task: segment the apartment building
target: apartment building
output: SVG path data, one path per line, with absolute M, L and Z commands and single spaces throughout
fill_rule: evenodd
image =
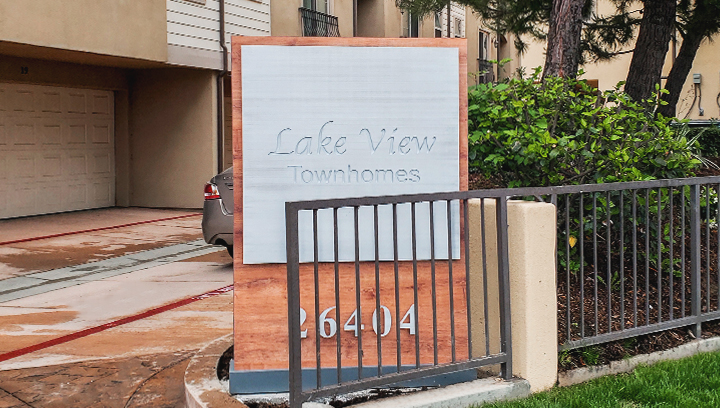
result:
M 0 29 L 0 219 L 48 213 L 114 206 L 201 208 L 203 184 L 220 170 L 231 166 L 230 37 L 236 35 L 414 37 L 468 37 L 469 84 L 491 81 L 494 75 L 486 60 L 495 59 L 495 39 L 466 8 L 454 4 L 437 14 L 420 19 L 398 9 L 393 0 L 132 0 L 30 0 L 3 2 Z
M 231 35 L 270 35 L 270 0 L 170 0 L 164 1 L 152 0 L 27 0 L 2 2 L 0 22 L 0 218 L 112 206 L 184 207 L 197 208 L 202 206 L 201 190 L 205 182 L 230 160 L 219 131 L 228 119 L 221 108 L 227 91 L 220 26 L 224 25 L 224 43 L 229 47 Z
M 398 8 L 394 0 L 272 0 L 271 5 L 271 31 L 273 36 L 304 36 L 379 37 L 468 38 L 468 60 L 469 84 L 492 81 L 493 77 L 493 67 L 487 62 L 496 58 L 496 36 L 483 26 L 471 9 L 451 2 L 448 7 L 432 15 L 420 18 Z

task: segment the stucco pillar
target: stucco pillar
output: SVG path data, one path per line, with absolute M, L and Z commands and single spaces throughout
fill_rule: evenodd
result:
M 533 392 L 550 388 L 555 384 L 557 376 L 557 323 L 555 253 L 556 231 L 556 209 L 552 204 L 521 201 L 508 201 L 508 229 L 512 344 L 513 362 L 513 374 L 529 381 Z M 489 339 L 489 350 L 491 354 L 499 352 L 499 294 L 498 290 L 496 206 L 495 200 L 486 199 L 484 205 L 485 233 L 485 246 L 482 242 L 482 223 L 483 217 L 480 200 L 470 200 L 469 207 L 470 234 L 471 310 L 473 330 L 473 355 L 477 357 L 486 354 L 486 338 Z M 483 277 L 487 276 L 488 333 L 486 337 L 484 288 Z M 488 273 L 482 274 L 484 266 Z

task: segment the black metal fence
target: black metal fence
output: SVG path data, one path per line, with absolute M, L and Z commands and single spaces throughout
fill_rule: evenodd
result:
M 573 349 L 681 327 L 690 327 L 697 338 L 703 322 L 720 318 L 720 279 L 718 243 L 720 236 L 718 224 L 720 176 L 640 182 L 605 184 L 556 188 L 552 197 L 558 208 L 558 309 L 560 350 Z
M 496 190 L 295 202 L 286 204 L 289 336 L 290 406 L 294 408 L 309 400 L 465 370 L 500 364 L 502 377 L 510 378 L 512 372 L 507 237 L 507 190 Z M 474 213 L 473 232 L 482 241 L 481 260 L 473 249 L 474 268 L 471 276 L 469 212 Z M 488 279 L 497 282 L 498 293 L 488 297 Z M 489 268 L 486 259 L 497 257 L 497 265 Z M 364 322 L 371 323 L 374 333 L 364 329 Z M 480 306 L 469 307 L 473 301 L 481 299 Z M 473 198 L 483 199 L 480 203 L 468 201 Z M 492 252 L 486 244 L 492 239 Z M 497 322 L 497 327 L 490 327 L 490 321 Z
M 301 15 L 303 32 L 303 36 L 330 37 L 339 37 L 338 17 L 303 7 L 299 8 Z
M 558 348 L 562 351 L 687 326 L 699 337 L 702 323 L 720 318 L 720 230 L 718 226 L 720 177 L 695 178 L 553 187 L 505 189 L 296 202 L 286 204 L 290 379 L 290 407 L 299 407 L 303 401 L 488 365 L 501 364 L 504 378 L 511 377 L 511 348 L 507 228 L 507 199 L 516 198 L 551 202 L 557 209 Z M 497 348 L 493 344 L 487 281 L 496 272 L 499 287 Z M 469 248 L 471 231 L 481 236 L 480 290 L 471 290 L 471 257 L 478 257 Z M 340 336 L 342 302 L 352 302 L 354 321 L 350 326 L 355 335 Z M 488 243 L 497 244 L 497 270 L 486 262 Z M 470 199 L 481 199 L 480 217 L 470 224 Z M 400 308 L 402 289 L 412 291 L 412 308 Z M 361 296 L 371 299 L 373 318 L 363 317 Z M 329 293 L 336 305 L 321 311 L 322 297 Z M 363 319 L 372 321 L 374 334 L 362 334 Z M 439 330 L 438 316 L 444 313 L 449 317 L 449 327 Z M 302 299 L 309 299 L 314 309 L 312 315 L 300 307 Z M 393 365 L 383 365 L 385 350 L 393 350 Z M 429 284 L 418 280 L 425 267 L 429 270 Z M 423 240 L 430 251 L 427 257 L 418 252 Z M 384 304 L 387 298 L 394 306 L 395 318 Z M 423 327 L 419 321 L 430 317 L 433 325 Z M 493 201 L 492 213 L 485 214 L 488 200 Z M 470 307 L 476 297 L 482 299 L 479 307 Z M 394 324 L 395 336 L 385 339 Z M 447 248 L 443 256 L 437 256 L 438 248 Z M 428 299 L 431 304 L 421 308 L 422 299 Z M 441 299 L 450 300 L 442 307 L 437 307 Z M 438 285 L 438 276 L 445 276 L 443 285 Z M 472 324 L 484 326 L 476 333 Z M 404 244 L 410 255 L 400 253 Z M 439 237 L 437 229 L 448 229 Z M 442 353 L 451 349 L 449 358 Z

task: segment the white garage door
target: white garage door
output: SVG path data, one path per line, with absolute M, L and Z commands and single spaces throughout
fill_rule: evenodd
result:
M 114 113 L 112 92 L 105 91 L 44 86 L 0 83 L 0 219 L 4 218 L 83 209 L 113 206 L 115 202 L 114 149 Z

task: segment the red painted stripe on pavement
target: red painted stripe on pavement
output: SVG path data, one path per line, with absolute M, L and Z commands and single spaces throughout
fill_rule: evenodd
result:
M 105 230 L 121 228 L 138 225 L 185 218 L 203 215 L 200 213 L 195 213 L 193 214 L 189 214 L 165 218 L 142 221 L 118 225 L 75 231 L 54 234 L 36 237 L 26 238 L 8 241 L 0 242 L 0 245 L 5 245 L 39 240 L 64 236 L 78 234 L 94 232 Z
M 131 316 L 69 334 L 34 345 L 9 352 L 0 355 L 0 362 L 24 355 L 47 348 L 65 343 L 100 332 L 115 327 L 156 315 L 194 302 L 229 292 L 233 290 L 233 285 L 229 285 L 221 288 L 185 299 Z

